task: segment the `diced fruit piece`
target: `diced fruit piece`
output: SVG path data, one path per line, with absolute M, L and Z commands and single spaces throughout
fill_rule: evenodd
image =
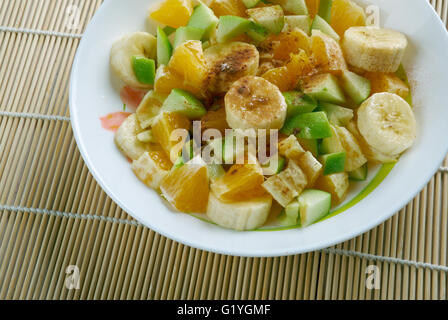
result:
M 346 157 L 346 153 L 344 152 L 340 152 L 338 153 L 333 153 L 324 155 L 321 157 L 321 161 L 324 167 L 323 174 L 326 175 L 343 172 L 345 168 Z
M 174 163 L 171 169 L 174 170 L 184 165 L 185 164 L 184 161 L 183 156 L 179 156 Z
M 261 25 L 265 28 L 271 33 L 277 34 L 281 32 L 283 29 L 285 21 L 284 16 L 283 9 L 278 4 L 273 6 L 264 7 L 249 9 L 247 10 L 247 14 L 256 22 Z
M 139 56 L 132 56 L 131 61 L 132 59 L 132 64 L 135 75 L 137 79 L 140 83 L 147 84 L 154 84 L 155 72 L 155 62 L 154 60 Z
M 102 128 L 109 131 L 116 132 L 121 125 L 131 113 L 127 112 L 112 112 L 114 113 L 110 113 L 103 117 L 100 117 L 101 125 Z
M 331 23 L 332 11 L 333 0 L 320 0 L 318 15 L 323 18 L 326 22 Z
M 201 101 L 200 101 L 194 96 L 190 93 L 184 90 L 178 89 L 173 89 L 170 94 L 165 101 L 162 107 L 162 111 L 175 112 L 183 115 L 192 120 L 198 119 L 204 115 L 205 115 L 207 111 Z
M 322 164 L 315 158 L 311 152 L 307 151 L 300 158 L 298 162 L 299 165 L 306 175 L 307 177 L 308 183 L 307 187 L 312 187 L 319 176 L 322 172 Z
M 301 226 L 304 227 L 308 226 L 326 216 L 330 211 L 332 201 L 331 200 L 331 194 L 320 190 L 309 189 L 304 191 L 298 198 L 299 206 L 300 218 Z
M 287 120 L 281 132 L 285 134 L 295 134 L 298 138 L 313 139 L 319 139 L 326 138 L 331 136 L 331 127 L 325 112 L 319 111 L 321 112 L 316 112 L 301 114 Z
M 183 77 L 185 83 L 192 87 L 199 88 L 203 88 L 207 85 L 206 81 L 208 77 L 208 67 L 204 57 L 201 42 L 197 40 L 190 40 L 177 47 L 169 63 L 168 67 Z M 196 91 L 190 91 L 194 93 Z
M 306 5 L 305 0 L 273 0 L 272 3 L 280 5 L 283 9 L 286 12 L 290 14 L 299 15 L 308 15 L 308 10 Z
M 143 99 L 147 92 L 147 90 L 136 89 L 131 87 L 128 84 L 121 89 L 120 94 L 120 98 L 124 105 L 128 108 L 134 109 L 137 108 Z
M 276 175 L 274 175 L 267 179 L 262 185 L 265 190 L 269 192 L 278 203 L 284 207 L 285 207 L 296 197 L 303 191 L 308 182 L 306 176 L 294 160 L 290 160 L 285 170 Z
M 305 150 L 311 152 L 314 157 L 317 157 L 319 153 L 318 142 L 320 140 L 314 139 L 308 139 L 298 138 L 298 140 L 300 144 L 303 148 Z
M 310 16 L 313 17 L 318 13 L 319 8 L 320 4 L 320 0 L 305 0 L 309 13 Z
M 257 43 L 261 43 L 262 42 L 267 38 L 268 34 L 268 30 L 261 25 L 255 22 L 251 21 L 251 23 L 247 32 L 246 33 L 251 39 Z
M 309 59 L 305 52 L 302 50 L 297 54 L 293 54 L 290 61 L 285 66 L 277 68 L 272 69 L 263 74 L 262 77 L 278 87 L 280 91 L 287 91 L 294 90 L 296 87 L 300 77 L 305 75 L 309 72 L 311 68 L 311 64 Z
M 193 11 L 193 5 L 191 0 L 166 0 L 161 3 L 157 5 L 155 9 L 150 13 L 150 17 L 155 20 L 170 27 L 177 28 L 181 26 L 185 26 L 188 22 Z
M 171 34 L 175 33 L 176 30 L 177 29 L 169 26 L 167 26 L 162 29 L 163 31 L 166 35 L 166 36 L 170 36 Z
M 188 131 L 190 128 L 190 121 L 184 116 L 180 114 L 172 112 L 162 112 L 155 118 L 152 127 L 152 132 L 157 141 L 159 142 L 166 153 L 170 158 L 173 163 L 176 160 L 181 150 L 178 146 L 182 147 L 188 135 Z M 183 129 L 184 136 L 180 136 L 172 137 L 173 132 L 177 129 Z
M 336 77 L 330 74 L 319 74 L 306 79 L 303 85 L 303 91 L 307 94 L 320 101 L 328 102 L 336 104 L 342 104 L 346 102 L 344 95 L 338 84 Z
M 249 9 L 254 7 L 262 0 L 242 0 L 242 1 L 246 7 L 247 8 Z
M 288 16 L 285 16 L 285 25 L 283 31 L 284 32 L 292 31 L 294 28 L 298 28 L 302 30 L 307 34 L 309 34 L 311 29 L 311 18 L 307 15 L 292 15 Z
M 298 224 L 299 222 L 299 203 L 297 199 L 294 199 L 293 201 L 286 206 L 279 217 L 278 222 L 283 226 L 293 226 Z
M 210 193 L 207 210 L 207 215 L 211 221 L 223 227 L 239 230 L 252 230 L 261 227 L 266 221 L 270 212 L 272 204 L 272 198 L 268 195 L 260 198 L 252 199 L 246 201 L 234 202 L 224 202 L 214 195 L 212 191 Z
M 186 90 L 198 96 L 202 95 L 202 88 L 194 87 L 184 82 L 183 77 L 174 72 L 167 66 L 162 65 L 157 69 L 154 88 L 156 93 L 161 94 L 168 95 L 174 88 L 178 88 Z
M 224 176 L 212 182 L 211 188 L 217 197 L 222 200 L 231 202 L 236 201 L 242 201 L 260 197 L 266 194 L 266 192 L 262 187 L 263 179 L 262 170 L 258 164 L 234 164 Z
M 115 137 L 114 139 L 117 146 L 122 153 L 129 158 L 133 160 L 137 159 L 145 152 L 149 150 L 149 145 L 143 143 L 137 139 L 137 135 L 139 132 L 139 125 L 135 114 L 130 114 L 132 115 L 128 116 L 115 133 Z
M 221 16 L 230 15 L 243 17 L 246 16 L 246 12 L 245 14 L 246 8 L 244 4 L 243 4 L 241 0 L 216 0 L 211 3 L 210 8 L 214 11 L 215 15 L 219 17 Z
M 352 109 L 346 108 L 336 105 L 329 103 L 324 102 L 320 102 L 319 105 L 318 110 L 323 111 L 326 113 L 329 120 L 331 124 L 338 126 L 343 126 L 347 125 L 350 120 L 354 118 L 354 113 Z
M 245 162 L 245 147 L 244 142 L 242 136 L 238 137 L 233 134 L 227 134 L 222 141 L 222 154 L 223 160 L 225 164 L 231 164 L 238 163 L 240 164 Z M 218 139 L 217 141 L 217 146 L 219 147 Z
M 229 129 L 229 127 L 227 123 L 226 118 L 225 108 L 221 107 L 220 109 L 216 110 L 211 110 L 206 113 L 201 119 L 201 128 L 202 132 L 203 132 L 208 129 L 216 129 L 220 131 L 222 135 L 223 134 L 225 133 L 225 129 Z
M 364 181 L 367 179 L 368 171 L 368 167 L 367 163 L 357 169 L 352 171 L 348 173 L 349 175 L 349 179 L 355 181 Z
M 312 23 L 311 28 L 313 30 L 319 30 L 325 34 L 326 34 L 331 37 L 337 41 L 341 40 L 340 39 L 339 35 L 335 32 L 329 24 L 324 19 L 317 15 L 316 15 Z
M 204 4 L 200 3 L 194 10 L 192 15 L 188 23 L 188 26 L 197 28 L 203 30 L 202 39 L 208 39 L 216 27 L 218 23 L 218 19 L 212 10 Z
M 284 92 L 283 94 L 285 98 L 288 107 L 287 112 L 287 118 L 293 117 L 299 114 L 312 112 L 318 106 L 315 100 L 309 96 L 297 91 L 291 91 L 289 92 Z
M 370 96 L 371 89 L 371 85 L 369 80 L 354 73 L 347 70 L 343 70 L 341 79 L 342 81 L 342 85 L 345 91 L 352 99 L 358 106 L 360 104 Z
M 326 154 L 331 153 L 346 152 L 346 156 L 345 171 L 352 171 L 364 165 L 367 161 L 356 138 L 344 127 L 332 126 L 332 136 L 328 138 L 322 140 L 321 151 Z
M 199 40 L 202 38 L 203 30 L 201 29 L 190 26 L 185 26 L 187 27 L 181 27 L 176 30 L 174 41 L 174 48 L 176 48 L 180 45 L 187 41 L 192 40 Z
M 301 157 L 305 152 L 295 136 L 294 135 L 290 135 L 289 137 L 279 142 L 278 146 L 278 150 L 279 154 L 288 158 L 289 159 L 299 160 Z
M 313 30 L 311 38 L 311 48 L 315 62 L 315 68 L 320 72 L 327 72 L 332 73 L 338 75 L 343 71 L 347 69 L 347 65 L 344 58 L 343 52 L 340 45 L 337 41 L 318 30 Z
M 136 111 L 136 116 L 142 129 L 145 129 L 151 126 L 153 122 L 153 120 L 159 113 L 165 97 L 161 95 L 156 93 L 155 91 L 151 90 L 145 96 L 139 105 Z
M 208 164 L 207 167 L 209 176 L 212 181 L 219 179 L 225 175 L 226 173 L 224 169 L 221 164 L 211 163 L 213 164 Z
M 321 190 L 328 192 L 332 195 L 332 203 L 335 205 L 340 204 L 345 198 L 347 194 L 349 186 L 348 174 L 345 172 L 337 173 L 329 175 L 323 175 L 319 177 L 315 184 L 315 188 Z
M 226 42 L 248 31 L 251 23 L 247 19 L 235 16 L 221 16 L 219 19 L 218 28 L 216 32 L 216 37 L 218 42 L 221 43 Z
M 157 29 L 157 57 L 158 65 L 166 65 L 168 64 L 172 54 L 172 46 L 165 32 L 159 27 Z
M 407 101 L 410 95 L 410 90 L 407 84 L 394 74 L 390 73 L 369 72 L 365 74 L 366 78 L 370 80 L 371 84 L 371 94 L 386 92 L 397 94 Z
M 205 164 L 190 163 L 190 162 L 168 173 L 161 182 L 160 188 L 164 197 L 178 210 L 182 212 L 193 213 L 206 213 L 209 194 L 209 181 L 207 168 Z
M 365 26 L 366 22 L 366 16 L 363 8 L 358 5 L 352 1 L 348 0 L 333 0 L 333 4 L 331 10 L 331 20 L 330 24 L 335 31 L 342 37 L 347 29 L 354 26 Z
M 143 153 L 138 159 L 133 161 L 131 167 L 136 176 L 144 183 L 151 188 L 158 190 L 161 182 L 168 172 L 171 167 L 171 162 L 166 155 L 163 150 L 158 151 L 152 151 Z
M 158 143 L 155 139 L 153 135 L 151 130 L 147 130 L 142 132 L 138 134 L 137 135 L 137 139 L 142 142 L 147 143 Z
M 264 175 L 270 175 L 277 174 L 284 170 L 286 163 L 286 159 L 283 157 L 276 154 L 276 155 L 270 158 L 267 162 L 262 164 L 263 174 Z

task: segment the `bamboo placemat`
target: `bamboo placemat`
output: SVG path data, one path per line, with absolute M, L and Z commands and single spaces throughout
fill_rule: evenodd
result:
M 328 249 L 301 255 L 275 258 L 242 258 L 215 254 L 191 248 L 168 239 L 140 225 L 108 198 L 91 176 L 78 151 L 69 122 L 68 93 L 70 69 L 81 35 L 90 19 L 101 4 L 101 0 L 6 0 L 0 2 L 0 161 L 0 299 L 194 299 L 198 298 L 235 299 L 447 299 L 448 273 L 448 160 L 421 193 L 400 212 L 378 227 L 352 240 Z M 379 289 L 367 289 L 367 266 L 377 266 Z M 67 289 L 67 278 L 73 276 L 70 264 L 79 268 L 79 289 Z M 432 0 L 432 4 L 446 24 L 448 0 Z M 72 8 L 78 8 L 80 28 L 68 30 L 77 14 Z

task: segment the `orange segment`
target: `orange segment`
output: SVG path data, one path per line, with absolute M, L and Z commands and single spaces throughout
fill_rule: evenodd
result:
M 176 88 L 186 90 L 196 95 L 199 95 L 201 89 L 196 87 L 196 88 L 189 85 L 185 83 L 183 77 L 175 73 L 166 66 L 163 65 L 158 68 L 156 75 L 155 82 L 155 92 L 163 94 L 169 94 L 172 90 Z
M 383 92 L 387 92 L 396 94 L 400 96 L 405 100 L 409 98 L 410 92 L 409 86 L 394 74 L 390 73 L 369 72 L 363 75 L 371 81 L 371 94 Z
M 311 44 L 315 66 L 315 68 L 319 71 L 327 73 L 328 72 L 335 74 L 340 74 L 342 70 L 347 70 L 347 65 L 344 58 L 342 49 L 337 41 L 323 33 L 319 31 L 316 31 L 311 38 Z
M 161 150 L 156 150 L 149 152 L 149 155 L 152 160 L 156 163 L 158 167 L 164 170 L 170 170 L 172 166 L 172 163 L 168 157 L 164 150 L 160 149 Z
M 341 38 L 344 36 L 345 31 L 349 28 L 353 26 L 365 26 L 366 22 L 366 17 L 363 8 L 353 2 L 349 0 L 333 0 L 332 10 L 331 15 L 331 25 L 335 31 L 339 34 Z
M 311 70 L 311 64 L 309 58 L 303 50 L 298 54 L 291 55 L 291 59 L 285 66 L 272 69 L 263 74 L 262 77 L 277 86 L 282 92 L 289 91 L 295 89 L 299 79 L 304 76 L 308 74 Z
M 196 40 L 192 40 L 184 43 L 176 48 L 172 57 L 168 65 L 168 67 L 176 73 L 183 77 L 185 83 L 192 87 L 201 88 L 205 87 L 208 76 L 208 70 L 206 61 L 203 52 L 201 41 Z
M 177 158 L 190 129 L 190 121 L 184 116 L 177 113 L 171 112 L 163 112 L 155 118 L 152 127 L 152 133 L 155 139 L 159 142 L 163 149 L 169 157 L 173 164 Z M 175 137 L 173 133 L 177 128 L 182 130 L 176 131 Z
M 240 0 L 215 0 L 210 6 L 210 7 L 213 11 L 217 17 L 218 17 L 226 15 L 231 15 L 243 17 L 246 17 L 246 8 L 242 1 Z
M 160 187 L 162 193 L 169 202 L 179 211 L 190 213 L 205 213 L 207 207 L 209 192 L 209 182 L 207 168 L 205 165 L 188 163 L 168 173 L 162 181 Z
M 285 61 L 289 60 L 291 54 L 299 53 L 300 49 L 304 50 L 308 55 L 311 51 L 310 42 L 310 37 L 304 32 L 297 28 L 287 32 L 283 32 L 277 35 L 271 35 L 265 40 L 261 46 L 261 50 L 265 52 L 272 53 L 274 59 L 279 60 Z
M 236 201 L 242 201 L 259 197 L 267 193 L 261 185 L 264 181 L 261 168 L 255 164 L 234 164 L 224 176 L 218 179 L 213 182 L 211 188 L 216 196 L 222 200 L 231 202 Z
M 320 4 L 320 0 L 306 0 L 306 2 L 310 16 L 313 17 L 318 13 L 319 8 Z
M 156 6 L 155 10 L 150 13 L 150 17 L 155 20 L 163 24 L 167 25 L 171 27 L 176 28 L 187 25 L 188 22 L 193 11 L 193 5 L 191 0 L 165 0 L 165 1 Z

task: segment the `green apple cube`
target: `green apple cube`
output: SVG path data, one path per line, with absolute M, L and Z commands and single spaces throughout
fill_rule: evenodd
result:
M 339 35 L 337 34 L 327 21 L 326 21 L 321 17 L 318 15 L 316 15 L 312 23 L 311 28 L 313 30 L 319 30 L 329 36 L 333 38 L 337 41 L 341 40 L 340 39 Z
M 184 26 L 186 27 L 179 27 L 176 31 L 174 41 L 174 48 L 175 48 L 185 42 L 191 40 L 201 40 L 203 34 L 203 30 L 201 29 L 189 26 Z
M 310 34 L 311 26 L 311 18 L 307 15 L 288 15 L 290 16 L 285 16 L 285 28 L 288 32 L 289 31 L 293 30 L 294 28 L 298 28 L 305 32 L 305 33 L 309 35 Z
M 280 214 L 277 219 L 278 223 L 282 226 L 295 226 L 299 225 L 299 207 L 300 209 L 299 203 L 297 199 L 293 199 L 295 200 L 291 201 Z
M 332 128 L 332 136 L 327 138 L 323 139 L 320 145 L 319 152 L 321 154 L 326 154 L 337 153 L 345 151 L 341 141 L 334 128 Z
M 285 98 L 287 105 L 287 118 L 293 117 L 299 114 L 312 112 L 316 109 L 317 105 L 316 101 L 311 97 L 300 92 L 296 91 L 290 91 L 288 92 L 284 92 L 283 95 Z
M 310 78 L 304 83 L 303 88 L 303 92 L 307 94 L 315 99 L 319 101 L 327 102 L 337 104 L 344 104 L 346 101 L 343 91 L 340 89 L 337 78 L 331 74 L 320 74 Z
M 241 35 L 249 30 L 251 23 L 251 21 L 240 17 L 227 15 L 229 16 L 221 16 L 219 19 L 218 28 L 216 32 L 216 37 L 218 42 L 221 43 L 226 42 L 237 36 Z
M 326 113 L 329 120 L 331 124 L 338 126 L 345 126 L 353 119 L 354 115 L 354 113 L 352 109 L 346 108 L 333 104 L 324 102 L 320 102 L 318 108 L 318 110 L 323 111 Z
M 203 30 L 202 39 L 208 39 L 213 31 L 216 27 L 219 21 L 212 10 L 204 4 L 202 3 L 196 6 L 191 16 L 187 26 L 194 27 Z
M 245 7 L 249 9 L 254 7 L 260 3 L 262 1 L 260 0 L 242 0 L 242 1 L 245 6 Z
M 323 18 L 326 22 L 330 23 L 331 21 L 331 12 L 333 1 L 334 0 L 320 0 L 318 15 Z
M 171 57 L 173 48 L 165 32 L 159 27 L 158 26 L 157 33 L 157 55 L 158 65 L 166 65 L 168 64 Z
M 169 36 L 174 33 L 176 32 L 176 28 L 170 27 L 171 26 L 166 26 L 162 29 L 166 35 Z
M 155 74 L 155 62 L 153 59 L 149 59 L 141 56 L 132 56 L 131 58 L 131 62 L 135 76 L 140 83 L 147 84 L 154 84 Z
M 301 114 L 286 120 L 284 127 L 281 130 L 281 132 L 287 135 L 295 134 L 298 138 L 313 139 L 320 139 L 325 138 L 333 136 L 332 135 L 331 127 L 325 112 L 314 112 Z
M 192 120 L 198 119 L 204 115 L 205 115 L 207 111 L 201 101 L 197 99 L 194 95 L 184 90 L 178 89 L 173 89 L 162 105 L 162 111 L 175 112 L 183 115 Z
M 341 81 L 342 79 L 342 85 L 345 91 L 352 99 L 356 104 L 360 104 L 370 96 L 371 90 L 371 84 L 369 80 L 352 72 L 346 70 L 342 72 Z
M 268 32 L 266 28 L 255 22 L 251 21 L 250 27 L 246 33 L 251 39 L 258 43 L 262 42 L 263 41 L 267 38 L 268 34 Z
M 270 2 L 274 4 L 280 5 L 283 9 L 286 12 L 290 14 L 297 15 L 307 15 L 309 14 L 307 6 L 305 0 L 271 0 Z
M 323 174 L 326 175 L 343 172 L 345 168 L 346 154 L 346 152 L 341 152 L 337 153 L 334 153 L 328 154 L 321 156 L 321 164 L 322 162 L 324 168 L 323 170 Z
M 204 50 L 210 47 L 211 45 L 210 41 L 205 41 L 203 42 L 202 43 L 202 49 Z
M 284 157 L 280 156 L 277 156 L 270 159 L 265 163 L 261 164 L 262 168 L 270 168 L 270 171 L 269 175 L 277 174 L 284 170 L 286 164 L 286 160 Z M 275 168 L 271 168 L 270 167 L 273 161 L 275 161 Z
M 326 216 L 330 212 L 331 206 L 331 194 L 320 190 L 308 189 L 303 192 L 298 198 L 299 205 L 300 219 L 301 226 L 305 227 L 310 225 Z
M 365 164 L 359 168 L 353 171 L 349 172 L 349 179 L 355 181 L 364 181 L 367 179 L 368 171 L 368 167 L 367 163 Z
M 268 32 L 276 34 L 280 33 L 283 29 L 285 23 L 284 14 L 282 7 L 278 5 L 273 5 L 275 6 L 270 6 L 258 8 L 249 9 L 246 11 L 250 18 L 268 30 Z
M 319 140 L 315 139 L 311 139 L 297 138 L 300 144 L 305 150 L 311 152 L 315 158 L 316 157 L 319 155 Z

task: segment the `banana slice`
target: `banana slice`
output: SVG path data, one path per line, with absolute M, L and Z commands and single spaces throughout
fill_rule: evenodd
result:
M 110 64 L 113 71 L 119 79 L 120 78 L 126 84 L 136 88 L 150 88 L 153 86 L 140 83 L 135 76 L 131 62 L 131 58 L 135 55 L 153 59 L 156 57 L 157 44 L 156 38 L 150 34 L 145 32 L 136 32 L 127 35 L 115 42 L 112 46 L 110 54 Z
M 225 96 L 225 105 L 227 122 L 232 129 L 278 129 L 282 128 L 286 117 L 287 109 L 287 105 L 285 99 L 279 89 L 268 81 L 260 77 L 252 76 L 246 76 L 235 82 Z
M 149 152 L 144 152 L 138 159 L 133 161 L 131 167 L 136 176 L 144 183 L 151 188 L 158 190 L 160 186 L 160 183 L 169 171 L 167 168 L 164 168 L 153 159 Z
M 381 153 L 392 157 L 397 156 L 412 146 L 416 138 L 416 122 L 415 117 L 411 108 L 407 102 L 396 94 L 386 93 L 377 93 L 367 100 L 359 107 L 357 124 L 360 132 L 367 144 L 375 150 L 381 150 Z
M 350 27 L 345 33 L 342 45 L 347 62 L 353 66 L 371 72 L 396 72 L 402 60 L 407 44 L 407 39 L 401 32 L 373 27 Z
M 230 88 L 233 82 L 246 75 L 256 75 L 258 70 L 259 62 L 259 55 L 258 51 L 254 45 L 242 42 L 233 42 L 229 43 L 215 45 L 208 48 L 203 52 L 210 69 L 210 76 L 209 89 L 212 93 L 219 94 L 226 93 Z
M 141 142 L 137 139 L 137 135 L 139 126 L 137 120 L 135 113 L 129 116 L 121 125 L 116 132 L 114 139 L 116 144 L 123 154 L 133 160 L 137 160 L 142 154 L 149 150 L 149 145 Z
M 238 230 L 252 230 L 262 226 L 267 220 L 272 204 L 272 197 L 268 196 L 247 201 L 237 202 L 224 202 L 219 199 L 210 191 L 208 202 L 207 211 L 207 216 L 215 223 L 223 227 Z

